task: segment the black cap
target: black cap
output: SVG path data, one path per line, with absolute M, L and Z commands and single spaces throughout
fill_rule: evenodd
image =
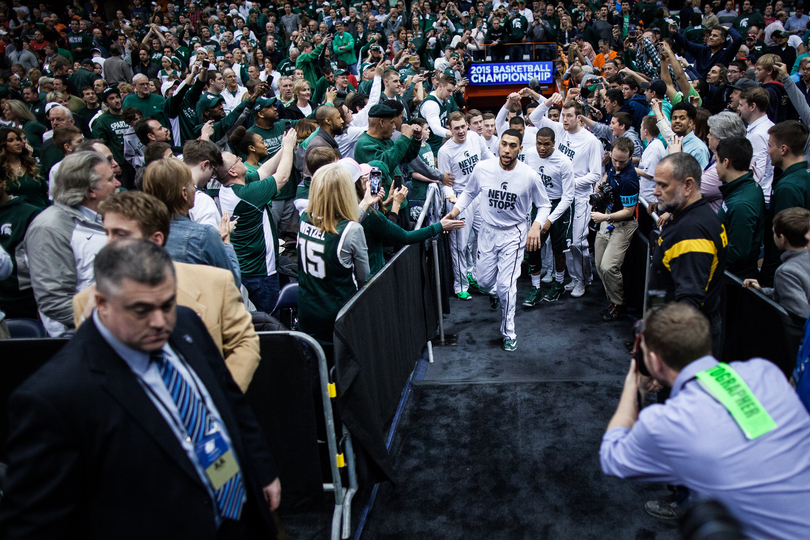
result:
M 398 116 L 398 114 L 396 110 L 382 103 L 378 103 L 373 106 L 369 112 L 369 117 L 378 118 L 394 118 Z
M 109 87 L 111 88 L 106 88 L 102 93 L 102 99 L 105 101 L 110 96 L 114 94 L 119 95 L 120 98 L 120 93 L 118 89 L 114 87 Z

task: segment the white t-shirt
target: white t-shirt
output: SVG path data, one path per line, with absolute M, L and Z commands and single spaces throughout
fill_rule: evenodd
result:
M 768 131 L 774 124 L 766 115 L 764 115 L 747 126 L 747 137 L 751 143 L 753 148 L 753 156 L 751 166 L 755 179 L 763 191 L 766 203 L 770 203 L 770 197 L 772 189 L 774 170 L 768 151 L 768 146 L 769 136 Z
M 536 149 L 536 145 L 532 145 L 527 148 L 524 144 L 524 149 L 526 157 L 526 163 L 531 169 L 539 174 L 550 200 L 560 199 L 560 202 L 548 218 L 553 224 L 573 202 L 574 194 L 574 179 L 572 162 L 560 152 L 555 150 L 549 157 L 544 159 L 540 157 Z
M 506 171 L 500 165 L 500 160 L 493 159 L 479 163 L 468 180 L 466 188 L 457 199 L 456 208 L 462 211 L 478 196 L 482 195 L 479 209 L 483 222 L 490 226 L 501 229 L 517 226 L 526 223 L 534 205 L 539 209 L 535 221 L 543 225 L 552 209 L 540 176 L 524 163 L 517 161 L 514 170 Z
M 656 137 L 651 141 L 643 152 L 639 167 L 643 172 L 653 177 L 657 163 L 667 155 L 667 151 L 660 139 Z M 657 202 L 657 198 L 653 194 L 655 183 L 652 178 L 646 178 L 640 175 L 639 176 L 640 197 L 649 203 Z
M 457 194 L 461 193 L 465 188 L 469 177 L 478 163 L 485 160 L 494 158 L 483 138 L 476 133 L 468 131 L 465 142 L 457 145 L 451 138 L 438 151 L 438 170 L 443 173 L 450 172 L 454 178 L 453 190 Z
M 220 94 L 224 99 L 224 110 L 226 115 L 233 111 L 235 107 L 241 103 L 243 96 L 248 92 L 246 87 L 241 86 L 237 86 L 236 92 L 232 93 L 226 87 Z
M 195 195 L 194 206 L 189 211 L 189 216 L 192 221 L 196 223 L 210 225 L 218 230 L 221 219 L 221 215 L 217 206 L 212 197 L 203 191 L 198 190 Z
M 543 102 L 530 114 L 531 123 L 538 128 L 547 127 L 555 130 L 557 149 L 572 161 L 575 183 L 575 197 L 586 197 L 593 192 L 593 186 L 601 180 L 603 172 L 602 162 L 603 152 L 603 145 L 594 135 L 584 128 L 573 134 L 570 133 L 563 128 L 561 123 L 549 120 L 546 116 L 548 109 Z

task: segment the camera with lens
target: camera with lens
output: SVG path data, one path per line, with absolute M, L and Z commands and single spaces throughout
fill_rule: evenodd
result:
M 601 184 L 600 192 L 596 192 L 590 195 L 589 202 L 595 211 L 604 213 L 608 206 L 612 204 L 614 196 L 614 188 L 609 183 Z
M 345 91 L 338 90 L 337 89 L 336 94 L 337 99 L 345 99 L 347 95 L 347 92 Z

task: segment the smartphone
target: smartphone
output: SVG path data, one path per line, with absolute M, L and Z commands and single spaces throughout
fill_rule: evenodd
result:
M 409 62 L 412 63 L 416 62 L 418 58 L 417 56 L 410 56 L 409 58 Z
M 230 216 L 230 220 L 231 222 L 236 221 L 239 217 L 240 216 L 235 214 Z
M 203 66 L 206 70 L 208 69 L 210 65 L 210 61 L 208 60 L 204 60 L 203 62 Z
M 380 190 L 382 179 L 382 174 L 380 170 L 376 168 L 372 168 L 370 175 L 370 193 L 375 196 Z
M 402 177 L 400 176 L 395 176 L 393 182 L 393 189 L 399 190 L 402 186 Z
M 291 122 L 289 121 L 285 121 L 285 126 L 284 133 L 286 134 L 291 128 Z

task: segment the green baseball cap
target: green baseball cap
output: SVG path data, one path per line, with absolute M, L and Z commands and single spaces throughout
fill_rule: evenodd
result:
M 274 97 L 270 98 L 263 97 L 259 97 L 256 101 L 253 107 L 254 114 L 263 109 L 273 107 L 277 105 L 277 98 Z

